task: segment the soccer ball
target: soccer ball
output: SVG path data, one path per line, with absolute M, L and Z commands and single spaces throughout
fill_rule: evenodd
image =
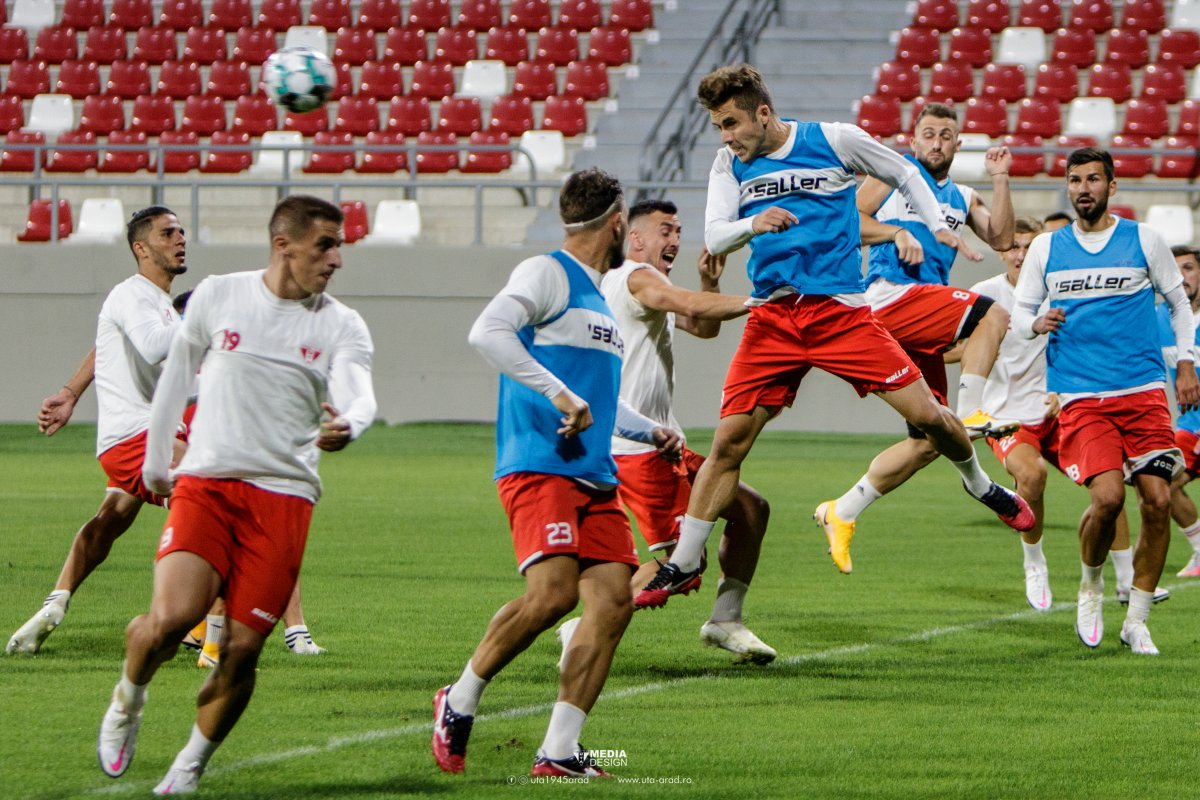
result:
M 292 47 L 277 51 L 268 58 L 263 67 L 263 78 L 268 94 L 274 102 L 293 112 L 302 113 L 317 109 L 331 96 L 336 84 L 336 73 L 331 61 L 323 53 L 308 47 Z

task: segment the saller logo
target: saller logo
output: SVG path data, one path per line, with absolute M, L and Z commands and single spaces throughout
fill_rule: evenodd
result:
M 773 197 L 800 191 L 812 191 L 820 189 L 822 184 L 829 179 L 825 177 L 801 177 L 793 175 L 789 175 L 773 181 L 758 183 L 750 187 L 749 194 L 751 199 L 758 199 L 766 197 Z
M 1100 274 L 1057 280 L 1054 289 L 1061 293 L 1102 289 L 1121 289 L 1133 279 L 1129 276 L 1104 276 Z
M 909 372 L 909 367 L 905 366 L 886 378 L 885 383 L 892 383 L 904 376 Z

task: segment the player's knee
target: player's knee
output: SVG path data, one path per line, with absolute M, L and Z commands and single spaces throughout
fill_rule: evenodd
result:
M 1115 492 L 1094 492 L 1092 498 L 1093 513 L 1101 520 L 1110 521 L 1115 520 L 1124 506 L 1124 494 Z
M 262 640 L 255 636 L 253 640 L 232 636 L 227 638 L 221 643 L 219 663 L 236 682 L 253 676 L 262 647 Z
M 997 303 L 992 303 L 984 317 L 984 324 L 996 329 L 1007 330 L 1010 322 L 1010 313 Z
M 548 628 L 575 609 L 578 603 L 578 591 L 576 586 L 561 586 L 544 589 L 528 597 L 522 612 L 529 617 L 529 621 L 532 626 L 542 629 Z
M 1016 482 L 1016 486 L 1025 496 L 1038 497 L 1043 496 L 1047 479 L 1047 471 L 1044 465 L 1040 463 L 1030 465 L 1016 465 L 1012 470 L 1012 474 Z
M 929 402 L 921 404 L 909 412 L 906 418 L 907 422 L 927 436 L 946 432 L 950 429 L 951 423 L 948 411 L 934 400 L 931 395 Z M 914 439 L 914 441 L 926 441 L 928 440 Z

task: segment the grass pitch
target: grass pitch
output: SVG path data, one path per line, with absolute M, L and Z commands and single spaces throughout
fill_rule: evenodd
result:
M 1046 548 L 1056 606 L 1036 614 L 1025 605 L 1019 539 L 963 494 L 954 470 L 939 462 L 864 514 L 853 546 L 855 574 L 839 575 L 810 516 L 815 505 L 852 485 L 888 438 L 770 433 L 761 438 L 743 473 L 772 503 L 772 519 L 745 621 L 782 655 L 768 668 L 734 665 L 726 652 L 700 646 L 697 630 L 710 610 L 717 575 L 711 570 L 701 594 L 672 600 L 664 610 L 636 614 L 583 738 L 589 748 L 625 751 L 619 780 L 582 786 L 538 786 L 525 783 L 555 695 L 557 641 L 547 633 L 488 688 L 477 720 L 464 776 L 442 776 L 428 753 L 430 702 L 434 689 L 455 679 L 495 609 L 521 592 L 505 521 L 491 482 L 492 428 L 485 426 L 425 425 L 374 429 L 350 448 L 323 460 L 326 495 L 316 509 L 303 575 L 307 620 L 328 654 L 314 659 L 291 656 L 277 632 L 263 655 L 255 699 L 201 781 L 201 798 L 282 798 L 515 797 L 527 793 L 627 797 L 868 797 L 1173 798 L 1193 795 L 1197 748 L 1194 688 L 1199 645 L 1196 584 L 1172 577 L 1189 555 L 1176 532 L 1164 580 L 1174 594 L 1149 620 L 1161 658 L 1135 658 L 1116 641 L 1124 611 L 1115 602 L 1111 572 L 1104 644 L 1089 652 L 1072 632 L 1079 560 L 1074 528 L 1087 496 L 1060 476 L 1049 481 Z M 135 762 L 123 779 L 108 780 L 94 762 L 95 736 L 122 658 L 124 625 L 149 604 L 153 552 L 165 512 L 149 507 L 75 598 L 66 621 L 36 657 L 0 657 L 0 798 L 146 797 L 189 735 L 195 692 L 205 676 L 184 653 L 161 669 L 150 691 Z M 28 426 L 0 426 L 0 571 L 0 632 L 6 640 L 49 592 L 75 529 L 98 507 L 104 479 L 92 455 L 95 428 L 73 424 L 48 441 Z M 986 469 L 1000 476 L 992 455 L 979 448 Z M 691 445 L 704 452 L 708 437 L 695 433 Z

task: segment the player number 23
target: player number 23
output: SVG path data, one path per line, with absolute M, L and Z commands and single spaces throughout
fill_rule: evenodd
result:
M 566 522 L 555 522 L 544 525 L 547 531 L 546 542 L 550 545 L 560 545 L 571 544 L 573 541 L 573 533 L 570 523 Z

